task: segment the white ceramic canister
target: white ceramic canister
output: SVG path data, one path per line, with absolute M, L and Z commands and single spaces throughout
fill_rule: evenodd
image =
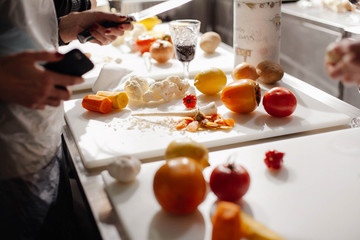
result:
M 234 0 L 234 30 L 233 34 L 234 38 L 234 66 L 235 66 L 243 62 L 247 62 L 255 66 L 263 60 L 271 60 L 279 63 L 281 23 L 281 0 Z

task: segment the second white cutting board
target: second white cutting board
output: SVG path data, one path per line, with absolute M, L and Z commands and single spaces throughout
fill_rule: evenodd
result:
M 355 240 L 360 239 L 360 189 L 360 128 L 335 131 L 255 145 L 234 149 L 211 152 L 209 157 L 211 166 L 204 170 L 204 177 L 208 179 L 214 167 L 225 162 L 229 156 L 237 163 L 245 167 L 249 173 L 251 180 L 249 190 L 241 202 L 242 210 L 288 240 Z M 104 171 L 103 176 L 106 191 L 115 210 L 122 223 L 123 231 L 126 235 L 121 239 L 152 240 L 211 240 L 212 225 L 210 219 L 210 212 L 217 199 L 213 193 L 209 192 L 205 200 L 194 214 L 182 217 L 171 215 L 162 210 L 155 198 L 153 191 L 153 176 L 164 161 L 143 164 L 135 182 L 128 184 L 122 184 L 117 182 Z M 270 149 L 275 149 L 285 153 L 283 168 L 276 173 L 269 171 L 264 163 L 265 153 Z

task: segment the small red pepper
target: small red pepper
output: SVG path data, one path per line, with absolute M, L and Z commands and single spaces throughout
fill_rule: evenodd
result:
M 194 108 L 196 106 L 197 98 L 195 95 L 189 94 L 187 95 L 183 98 L 183 103 L 186 107 L 187 108 Z
M 270 150 L 265 153 L 266 159 L 265 157 L 264 161 L 268 168 L 272 169 L 276 169 L 277 170 L 281 168 L 283 161 L 283 159 L 284 153 L 274 150 Z

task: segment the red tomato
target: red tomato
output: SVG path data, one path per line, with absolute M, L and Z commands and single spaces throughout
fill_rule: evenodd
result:
M 295 110 L 297 105 L 297 101 L 295 95 L 289 90 L 285 88 L 281 87 L 274 87 L 264 94 L 263 101 L 263 105 L 266 112 L 270 115 L 276 117 L 285 117 L 291 115 Z
M 156 38 L 152 36 L 146 35 L 141 35 L 137 38 L 136 43 L 137 49 L 143 54 L 145 52 L 149 52 L 150 50 L 151 45 L 156 41 Z
M 231 163 L 227 163 L 222 165 L 217 166 L 213 171 L 210 176 L 210 188 L 219 199 L 223 201 L 230 201 L 235 202 L 241 199 L 249 189 L 250 181 L 250 177 L 246 169 L 240 165 Z

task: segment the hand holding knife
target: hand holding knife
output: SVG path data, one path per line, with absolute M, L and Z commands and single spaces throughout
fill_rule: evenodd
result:
M 118 25 L 128 23 L 140 21 L 175 8 L 184 4 L 193 0 L 169 0 L 164 2 L 143 10 L 142 11 L 130 14 L 127 16 L 127 20 L 124 21 L 119 23 L 117 22 L 110 22 L 108 21 L 100 24 L 106 28 L 117 27 Z M 84 30 L 77 35 L 78 40 L 82 43 L 84 43 L 93 39 L 95 39 L 94 38 L 89 31 L 90 30 Z

